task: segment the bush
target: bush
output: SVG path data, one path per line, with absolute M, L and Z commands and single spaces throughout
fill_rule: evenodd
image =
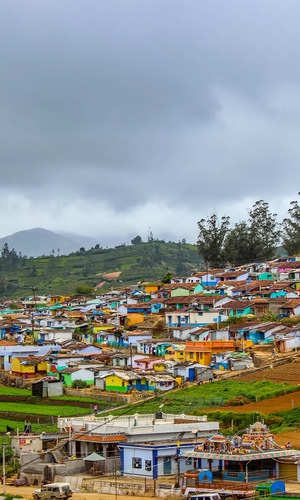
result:
M 76 380 L 72 382 L 72 386 L 73 388 L 77 388 L 81 389 L 83 388 L 87 388 L 89 385 L 86 381 L 80 380 Z

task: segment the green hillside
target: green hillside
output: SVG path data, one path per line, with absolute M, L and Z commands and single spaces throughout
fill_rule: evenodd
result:
M 178 274 L 184 274 L 200 266 L 201 262 L 196 246 L 184 243 L 155 241 L 133 245 L 122 245 L 111 249 L 93 248 L 87 251 L 83 249 L 67 256 L 50 256 L 35 258 L 20 258 L 15 254 L 3 256 L 0 260 L 0 297 L 19 297 L 32 295 L 32 286 L 36 289 L 36 294 L 56 294 L 73 293 L 77 285 L 85 284 L 93 287 L 103 280 L 102 274 L 120 271 L 119 278 L 106 283 L 103 289 L 135 283 L 141 280 L 154 280 L 159 279 L 168 271 Z

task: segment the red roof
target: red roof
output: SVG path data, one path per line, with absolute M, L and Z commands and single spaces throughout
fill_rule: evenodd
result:
M 127 441 L 127 437 L 123 434 L 111 435 L 96 435 L 74 434 L 73 438 L 81 441 L 96 442 L 114 442 Z

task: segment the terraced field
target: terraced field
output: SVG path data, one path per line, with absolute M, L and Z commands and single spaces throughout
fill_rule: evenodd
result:
M 208 410 L 207 412 L 211 411 L 220 410 L 224 411 L 241 413 L 258 412 L 266 415 L 272 413 L 280 411 L 290 410 L 297 407 L 300 407 L 300 391 L 294 392 L 284 395 L 259 401 L 237 406 L 225 406 Z
M 267 369 L 255 372 L 256 373 L 241 375 L 239 378 L 239 380 L 248 382 L 260 380 L 267 380 L 275 382 L 288 382 L 288 383 L 300 385 L 300 360 L 299 360 L 279 366 L 275 367 L 272 369 Z

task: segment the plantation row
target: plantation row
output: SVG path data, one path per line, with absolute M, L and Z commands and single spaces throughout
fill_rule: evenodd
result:
M 128 407 L 128 414 L 141 413 L 152 413 L 158 411 L 163 404 L 162 410 L 166 413 L 181 413 L 192 414 L 201 409 L 217 407 L 226 405 L 237 405 L 237 412 L 239 404 L 255 401 L 259 401 L 300 390 L 300 386 L 293 385 L 285 383 L 275 383 L 267 380 L 252 382 L 244 382 L 237 380 L 225 380 L 212 383 L 189 387 L 175 391 L 169 394 L 159 396 L 153 400 Z M 118 414 L 119 410 L 115 410 L 114 414 Z

